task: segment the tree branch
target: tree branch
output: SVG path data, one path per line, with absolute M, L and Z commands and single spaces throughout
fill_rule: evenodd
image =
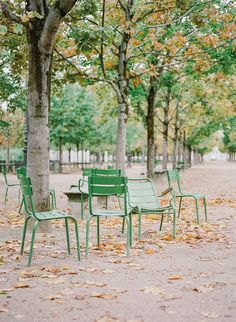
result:
M 0 6 L 2 9 L 3 13 L 5 16 L 6 17 L 11 21 L 16 23 L 23 24 L 21 21 L 21 20 L 20 16 L 17 15 L 11 11 L 6 3 L 1 0 L 0 1 Z
M 48 54 L 52 53 L 53 48 L 57 32 L 62 21 L 64 17 L 72 8 L 76 2 L 78 0 L 57 0 L 51 8 L 47 17 L 44 25 L 44 29 L 39 42 L 39 47 L 43 53 Z

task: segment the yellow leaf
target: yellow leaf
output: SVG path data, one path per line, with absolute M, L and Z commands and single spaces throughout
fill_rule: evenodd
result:
M 96 293 L 92 293 L 91 297 L 101 298 L 106 299 L 114 299 L 118 296 L 112 294 L 104 293 L 100 293 L 94 292 Z
M 169 276 L 168 279 L 171 280 L 182 280 L 183 278 L 183 276 L 179 275 L 171 275 L 173 276 Z
M 154 254 L 155 252 L 155 250 L 153 249 L 148 249 L 144 252 L 147 254 Z
M 19 283 L 15 285 L 15 288 L 29 288 L 29 284 L 25 283 Z

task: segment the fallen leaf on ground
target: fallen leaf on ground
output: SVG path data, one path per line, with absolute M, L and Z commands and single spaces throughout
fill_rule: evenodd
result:
M 8 311 L 8 309 L 3 307 L 0 307 L 0 313 L 7 313 Z
M 100 298 L 105 299 L 113 299 L 117 298 L 117 296 L 112 294 L 104 293 L 100 293 L 94 292 L 96 293 L 92 293 L 91 296 L 92 297 Z
M 47 280 L 47 284 L 53 285 L 62 284 L 63 284 L 68 280 L 63 277 L 59 277 L 59 278 L 49 280 L 48 282 Z
M 0 291 L 0 295 L 2 295 L 6 294 L 14 289 L 12 288 L 7 288 L 5 289 L 1 289 Z
M 29 284 L 25 283 L 19 283 L 14 286 L 16 288 L 29 288 Z
M 113 288 L 111 289 L 118 293 L 123 293 L 127 292 L 127 289 L 115 288 Z
M 173 276 L 169 276 L 168 279 L 171 280 L 182 280 L 183 278 L 183 276 L 179 275 L 171 275 Z
M 207 318 L 212 319 L 218 318 L 219 316 L 220 315 L 214 312 L 202 312 L 202 315 Z
M 147 287 L 141 290 L 145 292 L 143 293 L 155 295 L 159 295 L 165 300 L 170 300 L 179 298 L 175 295 L 166 293 L 163 289 L 156 287 Z
M 147 254 L 154 254 L 156 251 L 153 249 L 148 249 L 144 252 Z
M 111 274 L 115 272 L 116 271 L 112 270 L 107 269 L 102 271 L 102 272 L 106 274 Z
M 84 282 L 86 285 L 91 286 L 105 287 L 107 284 L 101 282 L 89 281 L 88 280 Z
M 62 298 L 62 294 L 58 294 L 60 293 L 53 295 L 49 295 L 46 297 L 44 298 L 50 301 L 56 300 L 57 299 L 61 299 Z

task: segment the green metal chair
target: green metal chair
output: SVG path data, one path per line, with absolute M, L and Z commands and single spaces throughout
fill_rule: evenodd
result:
M 178 170 L 176 169 L 172 170 L 168 170 L 167 172 L 167 175 L 168 179 L 169 187 L 175 190 L 176 198 L 177 198 L 181 199 L 179 200 L 178 217 L 180 216 L 182 200 L 184 198 L 193 198 L 195 201 L 196 210 L 197 222 L 199 225 L 199 206 L 198 201 L 202 199 L 204 204 L 205 219 L 207 223 L 207 215 L 206 200 L 205 195 L 201 194 L 186 193 L 182 192 L 181 186 L 180 183 L 180 175 Z
M 99 220 L 101 216 L 107 217 L 107 218 L 116 216 L 123 218 L 127 223 L 127 255 L 129 255 L 129 251 L 131 239 L 130 219 L 130 215 L 127 204 L 127 177 L 119 176 L 92 176 L 88 178 L 89 203 L 89 216 L 87 220 L 86 227 L 86 257 L 88 256 L 89 230 L 89 225 L 92 218 L 97 218 L 97 244 L 100 245 L 100 233 Z M 119 195 L 122 194 L 124 198 L 124 209 L 104 209 L 94 208 L 93 203 L 93 198 L 99 196 L 105 196 L 107 197 L 117 195 Z
M 71 185 L 70 188 L 78 188 L 81 194 L 81 200 L 80 198 L 81 204 L 81 218 L 83 221 L 84 215 L 84 201 L 88 199 L 88 177 L 92 175 L 94 173 L 95 169 L 96 168 L 84 168 L 82 172 L 82 174 L 83 178 L 79 180 L 77 185 Z
M 9 183 L 8 181 L 7 174 L 7 170 L 6 166 L 2 166 L 2 173 L 4 177 L 5 189 L 4 205 L 5 203 L 6 205 L 8 193 L 8 189 L 12 187 L 19 187 L 18 198 L 20 201 L 20 183 Z
M 56 199 L 55 190 L 53 188 L 49 188 L 50 200 L 50 210 L 56 209 Z M 20 167 L 16 169 L 18 179 L 20 180 L 20 176 L 26 177 L 26 167 Z M 19 212 L 20 214 L 23 206 L 23 197 L 20 205 Z
M 168 219 L 172 214 L 173 218 L 173 236 L 175 239 L 176 231 L 176 221 L 175 198 L 174 191 L 169 188 L 167 189 L 159 196 L 156 195 L 153 184 L 151 180 L 147 178 L 141 178 L 137 179 L 128 179 L 128 205 L 131 209 L 131 214 L 138 214 L 138 238 L 141 239 L 141 221 L 142 215 L 152 214 L 161 215 L 161 221 L 159 230 L 161 231 L 163 223 L 164 215 L 168 215 Z M 169 193 L 170 193 L 170 198 L 168 206 L 160 206 L 158 197 L 161 197 Z M 132 231 L 131 234 L 132 237 Z
M 33 193 L 31 181 L 30 177 L 25 177 L 21 175 L 20 180 L 23 197 L 23 201 L 25 209 L 27 215 L 24 224 L 21 247 L 21 255 L 23 255 L 24 249 L 25 238 L 27 227 L 28 221 L 31 219 L 35 221 L 33 228 L 29 255 L 28 266 L 30 266 L 32 261 L 33 248 L 34 244 L 36 230 L 39 223 L 43 221 L 53 220 L 60 219 L 65 220 L 67 242 L 68 254 L 70 254 L 70 242 L 69 231 L 68 220 L 72 220 L 74 222 L 77 247 L 77 253 L 79 262 L 80 260 L 80 245 L 79 238 L 78 225 L 76 219 L 72 216 L 59 211 L 36 212 L 35 207 L 33 200 Z

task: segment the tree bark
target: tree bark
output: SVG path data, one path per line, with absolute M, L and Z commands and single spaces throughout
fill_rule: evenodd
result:
M 125 173 L 125 167 L 126 145 L 126 126 L 128 116 L 129 108 L 128 98 L 129 86 L 129 77 L 127 71 L 127 55 L 129 42 L 131 37 L 131 33 L 128 27 L 123 33 L 121 42 L 119 47 L 119 51 L 118 58 L 119 56 L 118 69 L 118 80 L 115 86 L 115 88 L 118 100 L 118 129 L 117 136 L 116 159 L 116 167 L 122 170 L 123 176 Z M 129 0 L 125 3 L 122 1 L 118 1 L 121 7 L 124 11 L 125 16 L 125 20 L 129 25 L 132 20 L 133 16 L 133 0 Z
M 167 169 L 168 157 L 168 141 L 169 123 L 169 117 L 170 101 L 171 91 L 171 87 L 168 87 L 167 92 L 166 99 L 166 103 L 164 109 L 163 129 L 163 159 L 162 166 L 163 170 L 165 170 Z
M 152 179 L 154 177 L 155 157 L 155 132 L 154 128 L 155 126 L 154 122 L 155 118 L 154 119 L 155 113 L 155 100 L 157 91 L 156 78 L 155 76 L 151 76 L 150 79 L 150 85 L 147 100 L 148 104 L 147 109 L 148 109 L 147 114 L 147 119 L 146 123 L 147 125 L 147 177 Z
M 31 176 L 34 194 L 34 200 L 37 211 L 47 210 L 49 206 L 49 140 L 48 115 L 50 98 L 51 66 L 52 54 L 45 54 L 40 51 L 38 45 L 43 29 L 43 21 L 36 19 L 36 21 L 30 23 L 28 31 L 29 57 L 28 82 L 28 100 L 27 104 L 28 122 L 27 169 L 27 175 Z
M 34 200 L 37 211 L 49 210 L 49 132 L 48 123 L 50 102 L 51 86 L 51 76 L 52 56 L 56 34 L 64 17 L 72 8 L 77 0 L 56 0 L 49 10 L 47 1 L 38 1 L 30 0 L 26 2 L 26 12 L 37 12 L 43 17 L 39 18 L 31 18 L 27 24 L 27 31 L 29 54 L 28 85 L 28 100 L 27 104 L 28 122 L 27 171 L 32 180 L 34 195 Z

